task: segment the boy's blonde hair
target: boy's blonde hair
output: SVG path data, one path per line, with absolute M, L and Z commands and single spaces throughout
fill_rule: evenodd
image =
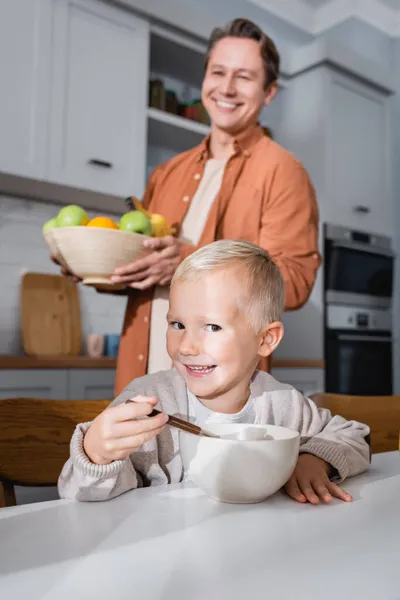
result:
M 191 280 L 197 280 L 205 273 L 224 269 L 228 267 L 242 267 L 245 271 L 245 279 L 240 282 L 243 290 L 239 298 L 239 305 L 245 314 L 254 331 L 258 333 L 267 325 L 272 322 L 281 320 L 284 302 L 284 285 L 280 271 L 267 252 L 258 245 L 246 241 L 220 240 L 203 247 L 187 257 L 177 268 L 171 282 L 171 286 L 176 283 Z

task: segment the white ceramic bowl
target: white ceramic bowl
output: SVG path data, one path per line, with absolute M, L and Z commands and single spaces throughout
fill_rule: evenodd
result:
M 287 428 L 268 425 L 225 424 L 207 424 L 203 428 L 220 435 L 229 435 L 247 427 L 263 429 L 272 439 L 252 441 L 241 441 L 197 436 L 180 430 L 180 450 L 185 471 L 189 480 L 191 480 L 211 498 L 220 502 L 239 503 L 252 503 L 261 502 L 280 489 L 289 479 L 295 467 L 299 453 L 300 437 L 298 432 Z
M 109 279 L 117 267 L 123 266 L 148 253 L 143 247 L 143 242 L 148 236 L 136 233 L 103 228 L 78 226 L 53 229 L 45 233 L 44 237 L 52 254 L 56 256 L 60 263 L 82 279 L 84 284 L 104 288 L 111 287 L 115 288 L 125 286 L 116 286 Z

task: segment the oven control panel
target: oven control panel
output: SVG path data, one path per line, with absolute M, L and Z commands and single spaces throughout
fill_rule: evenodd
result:
M 390 310 L 371 309 L 367 309 L 342 305 L 329 305 L 326 307 L 327 317 L 326 321 L 328 329 L 344 329 L 360 331 L 392 331 L 392 314 Z
M 364 312 L 360 312 L 355 314 L 355 317 L 351 316 L 350 318 L 350 322 L 353 322 L 354 318 L 356 322 L 356 326 L 362 328 L 369 328 L 370 322 L 370 315 Z

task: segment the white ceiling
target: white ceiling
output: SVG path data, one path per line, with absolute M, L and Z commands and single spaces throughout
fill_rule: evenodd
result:
M 395 9 L 400 10 L 400 0 L 378 0 L 378 2 L 387 6 Z M 305 3 L 313 7 L 313 8 L 321 6 L 325 4 L 327 4 L 333 0 L 301 0 Z M 363 0 L 359 3 L 361 4 L 365 4 L 369 3 Z M 351 4 L 351 0 L 349 0 L 350 5 Z
M 305 4 L 307 4 L 314 8 L 316 8 L 320 6 L 329 2 L 331 0 L 303 0 Z
M 248 2 L 258 5 L 309 33 L 316 35 L 340 23 L 352 18 L 357 18 L 379 29 L 388 35 L 395 37 L 400 36 L 400 0 L 248 0 Z
M 382 3 L 387 5 L 388 6 L 397 10 L 400 10 L 400 0 L 381 0 Z

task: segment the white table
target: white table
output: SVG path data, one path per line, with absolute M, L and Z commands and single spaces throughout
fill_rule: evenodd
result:
M 109 502 L 99 503 L 49 502 L 0 510 L 0 600 L 126 600 L 332 600 L 400 600 L 400 457 L 397 452 L 374 456 L 372 466 L 368 473 L 347 481 L 345 486 L 354 496 L 354 503 L 348 504 L 336 501 L 330 506 L 300 505 L 280 493 L 259 505 L 226 505 L 211 501 L 196 488 L 189 484 L 138 490 Z

